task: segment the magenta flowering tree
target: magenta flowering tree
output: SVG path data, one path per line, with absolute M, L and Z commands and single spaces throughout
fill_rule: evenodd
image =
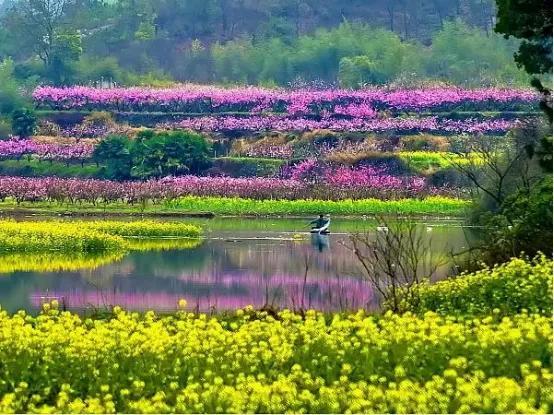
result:
M 91 158 L 96 144 L 92 143 L 81 142 L 65 144 L 55 143 L 43 143 L 28 139 L 13 139 L 0 141 L 0 158 L 12 158 L 19 159 L 24 156 L 33 156 L 41 160 L 76 161 L 82 161 Z
M 88 110 L 159 112 L 212 113 L 232 111 L 259 114 L 266 112 L 283 113 L 293 116 L 319 115 L 324 111 L 355 117 L 364 117 L 371 116 L 371 110 L 413 111 L 432 110 L 438 111 L 469 110 L 473 111 L 488 110 L 506 111 L 535 108 L 539 98 L 535 92 L 526 90 L 490 88 L 482 89 L 464 89 L 452 87 L 441 87 L 422 89 L 396 89 L 376 88 L 356 91 L 336 89 L 320 90 L 301 90 L 267 89 L 254 87 L 232 88 L 227 89 L 210 86 L 184 86 L 168 89 L 144 88 L 121 88 L 101 89 L 79 86 L 60 88 L 43 86 L 34 90 L 33 97 L 37 106 L 61 110 L 83 109 Z
M 307 180 L 268 178 L 201 177 L 193 176 L 171 177 L 155 180 L 128 182 L 119 182 L 106 180 L 82 179 L 4 177 L 0 177 L 0 201 L 10 197 L 18 202 L 33 201 L 47 201 L 61 203 L 90 203 L 95 204 L 117 202 L 130 203 L 157 203 L 174 200 L 186 196 L 237 197 L 255 199 L 284 199 L 288 200 L 318 198 L 326 199 L 359 198 L 374 197 L 388 199 L 396 197 L 423 196 L 438 191 L 427 186 L 423 178 L 396 178 L 385 173 L 367 169 L 359 171 L 345 169 L 323 171 L 324 182 L 312 183 Z
M 294 118 L 283 116 L 253 116 L 247 117 L 225 116 L 187 117 L 178 122 L 161 124 L 157 127 L 167 129 L 180 128 L 201 131 L 305 131 L 324 129 L 340 132 L 345 131 L 368 132 L 395 132 L 405 134 L 410 134 L 422 132 L 446 134 L 474 133 L 479 134 L 502 134 L 515 127 L 520 123 L 517 119 L 492 119 L 486 120 L 474 119 L 456 120 L 441 118 L 433 116 L 421 117 L 363 118 L 352 118 L 348 119 L 332 118 L 315 119 L 311 118 Z

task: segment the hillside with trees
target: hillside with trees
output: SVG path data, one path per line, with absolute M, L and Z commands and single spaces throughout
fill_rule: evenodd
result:
M 390 83 L 411 84 L 434 80 L 465 86 L 511 85 L 528 85 L 528 76 L 512 61 L 519 42 L 504 39 L 493 31 L 496 20 L 496 4 L 490 0 L 380 0 L 362 1 L 266 0 L 262 1 L 232 0 L 183 1 L 173 0 L 54 0 L 5 0 L 0 7 L 0 60 L 14 59 L 14 77 L 22 80 L 61 85 L 107 81 L 123 84 L 163 85 L 175 81 L 205 83 L 245 83 L 269 86 L 331 85 L 353 88 Z

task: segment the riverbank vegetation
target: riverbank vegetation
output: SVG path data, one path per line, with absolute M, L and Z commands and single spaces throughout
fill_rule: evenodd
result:
M 132 205 L 125 203 L 114 203 L 97 204 L 87 203 L 71 204 L 51 202 L 23 202 L 18 204 L 13 201 L 5 201 L 0 204 L 0 210 L 6 213 L 27 211 L 37 213 L 90 214 L 165 215 L 169 214 L 209 216 L 213 215 L 238 216 L 246 215 L 251 216 L 269 216 L 273 215 L 282 216 L 297 216 L 316 215 L 322 212 L 328 212 L 336 216 L 351 216 L 387 214 L 442 216 L 462 216 L 465 210 L 470 207 L 470 202 L 458 199 L 438 196 L 421 199 L 403 199 L 386 201 L 375 199 L 345 200 L 336 201 L 320 200 L 261 200 L 237 198 L 213 197 L 196 197 L 191 196 L 180 198 L 160 204 Z
M 164 316 L 126 312 L 116 306 L 110 316 L 87 318 L 59 310 L 58 302 L 44 304 L 44 312 L 37 316 L 0 312 L 0 326 L 6 335 L 0 341 L 0 353 L 3 364 L 0 409 L 4 412 L 36 412 L 48 410 L 66 412 L 280 412 L 293 409 L 299 412 L 508 412 L 549 413 L 552 408 L 552 347 L 551 292 L 536 286 L 534 303 L 529 303 L 532 295 L 520 295 L 520 284 L 507 284 L 503 289 L 512 296 L 510 306 L 504 307 L 502 301 L 483 307 L 477 298 L 476 307 L 451 308 L 452 302 L 466 283 L 473 285 L 483 278 L 488 282 L 510 280 L 522 272 L 532 278 L 546 279 L 546 270 L 553 264 L 543 258 L 532 264 L 518 259 L 506 266 L 445 282 L 426 298 L 435 300 L 420 303 L 416 313 L 373 315 L 363 312 L 328 315 L 314 311 L 297 314 L 286 310 L 275 314 L 245 308 L 228 315 L 212 316 L 187 312 L 185 300 L 180 301 L 181 312 Z M 36 360 L 45 358 L 52 363 L 35 368 Z M 442 316 L 427 309 L 438 309 Z M 95 365 L 88 364 L 94 355 Z
M 0 222 L 0 250 L 4 252 L 45 252 L 49 251 L 82 252 L 123 251 L 135 249 L 142 249 L 140 243 L 128 242 L 124 237 L 158 238 L 162 237 L 185 238 L 199 238 L 201 231 L 199 227 L 177 222 L 170 222 L 166 223 L 150 221 L 122 222 L 110 221 L 73 221 L 69 222 L 57 221 L 25 221 L 4 220 Z

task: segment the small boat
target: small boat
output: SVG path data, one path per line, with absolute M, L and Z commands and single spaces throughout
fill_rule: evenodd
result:
M 329 235 L 330 233 L 330 231 L 328 230 L 324 230 L 320 231 L 319 229 L 313 229 L 309 232 L 312 234 Z

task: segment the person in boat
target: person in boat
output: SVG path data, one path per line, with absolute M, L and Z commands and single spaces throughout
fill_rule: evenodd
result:
M 323 233 L 327 233 L 329 232 L 330 220 L 330 215 L 325 215 L 321 214 L 318 219 L 316 219 L 310 222 L 310 225 L 314 225 L 312 227 L 312 232 Z

